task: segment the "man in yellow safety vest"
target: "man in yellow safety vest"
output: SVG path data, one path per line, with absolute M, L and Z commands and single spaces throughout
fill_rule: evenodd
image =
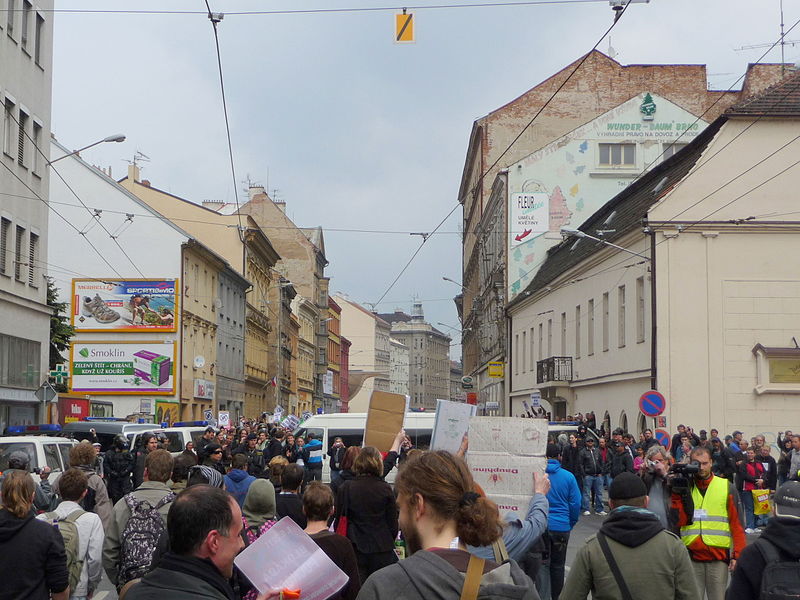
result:
M 673 492 L 672 499 L 673 507 L 679 510 L 679 525 L 681 538 L 689 551 L 701 596 L 705 593 L 709 600 L 724 600 L 729 571 L 733 571 L 737 558 L 746 545 L 745 533 L 740 518 L 736 491 L 728 480 L 712 474 L 713 458 L 710 450 L 705 447 L 696 447 L 691 452 L 690 459 L 700 468 L 689 484 L 693 505 L 693 514 L 687 514 L 677 494 Z

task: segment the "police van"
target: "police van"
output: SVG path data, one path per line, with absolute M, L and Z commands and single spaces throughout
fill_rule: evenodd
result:
M 7 428 L 7 435 L 0 437 L 0 472 L 5 472 L 9 467 L 9 459 L 14 453 L 23 452 L 29 457 L 29 469 L 36 482 L 40 481 L 38 475 L 44 467 L 49 467 L 51 471 L 48 481 L 53 484 L 69 466 L 69 453 L 71 448 L 78 443 L 74 440 L 58 437 L 62 430 L 58 424 L 40 424 L 42 425 L 12 426 Z
M 117 435 L 124 435 L 130 442 L 135 434 L 139 432 L 153 430 L 155 425 L 146 423 L 133 423 L 123 419 L 102 417 L 98 418 L 88 417 L 84 420 L 66 423 L 62 429 L 60 434 L 73 438 L 78 441 L 85 439 L 93 440 L 93 435 L 96 435 L 100 444 L 102 452 L 108 451 Z

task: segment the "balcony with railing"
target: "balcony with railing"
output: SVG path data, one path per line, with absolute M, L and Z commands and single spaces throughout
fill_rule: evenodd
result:
M 543 360 L 537 361 L 537 384 L 567 383 L 573 381 L 572 357 L 550 357 Z

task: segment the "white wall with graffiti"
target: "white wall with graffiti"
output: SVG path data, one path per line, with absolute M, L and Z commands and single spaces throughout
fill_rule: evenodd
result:
M 523 291 L 533 278 L 546 257 L 547 250 L 561 240 L 560 229 L 565 226 L 576 228 L 604 204 L 622 190 L 645 169 L 664 160 L 693 140 L 709 124 L 657 94 L 642 93 L 512 165 L 508 170 L 509 209 L 508 213 L 509 233 L 508 272 L 509 300 Z

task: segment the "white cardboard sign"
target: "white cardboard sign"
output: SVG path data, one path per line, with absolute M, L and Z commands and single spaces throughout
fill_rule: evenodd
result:
M 475 415 L 477 407 L 466 403 L 437 399 L 437 406 L 430 448 L 434 450 L 444 450 L 454 454 L 459 450 L 464 436 L 469 431 L 470 417 Z

